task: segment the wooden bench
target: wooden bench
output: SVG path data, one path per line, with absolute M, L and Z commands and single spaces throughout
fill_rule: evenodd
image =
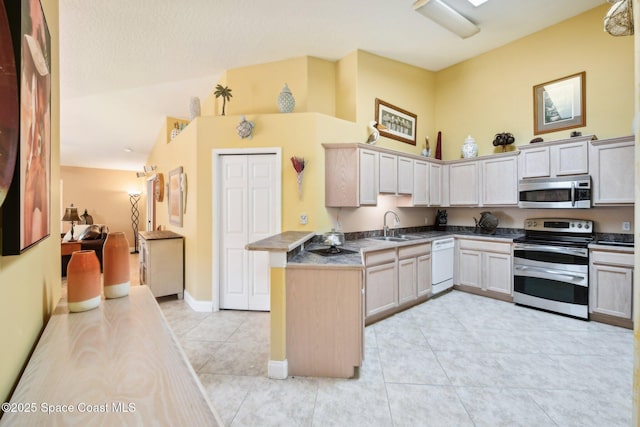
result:
M 223 424 L 215 409 L 211 407 L 203 387 L 166 321 L 155 299 L 147 286 L 133 286 L 128 297 L 103 301 L 99 308 L 81 313 L 70 313 L 63 298 L 50 319 L 1 420 L 0 425 L 77 425 L 132 426 L 147 425 L 188 426 L 214 426 Z

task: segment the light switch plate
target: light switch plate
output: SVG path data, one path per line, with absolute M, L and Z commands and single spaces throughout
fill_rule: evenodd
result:
M 308 223 L 308 219 L 307 214 L 304 214 L 304 213 L 300 215 L 300 224 L 305 225 Z

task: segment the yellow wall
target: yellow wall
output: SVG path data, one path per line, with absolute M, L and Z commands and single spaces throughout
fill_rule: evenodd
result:
M 613 37 L 603 31 L 603 18 L 610 5 L 605 4 L 590 11 L 529 36 L 441 71 L 436 75 L 436 124 L 443 136 L 443 159 L 461 158 L 460 149 L 467 135 L 471 134 L 478 142 L 480 155 L 492 154 L 495 148 L 492 144 L 494 134 L 502 132 L 512 132 L 516 139 L 515 145 L 526 145 L 533 137 L 533 86 L 586 70 L 586 127 L 540 135 L 546 141 L 568 138 L 572 130 L 582 131 L 583 135 L 596 134 L 600 139 L 629 135 L 634 111 L 633 86 L 633 37 Z
M 356 105 L 357 117 L 356 121 L 363 130 L 363 136 L 361 142 L 365 142 L 369 133 L 367 126 L 370 121 L 375 119 L 375 99 L 378 98 L 388 103 L 417 115 L 416 146 L 382 136 L 376 145 L 383 147 L 414 154 L 420 154 L 427 135 L 431 141 L 435 140 L 435 125 L 436 73 L 399 62 L 390 60 L 364 51 L 359 51 L 357 57 L 357 88 Z
M 131 205 L 128 192 L 135 191 L 143 193 L 138 202 L 139 219 L 138 230 L 145 230 L 146 214 L 145 178 L 137 178 L 135 172 L 131 171 L 73 167 L 61 167 L 62 193 L 62 206 L 66 207 L 72 204 L 77 207 L 80 215 L 86 208 L 96 224 L 104 224 L 108 226 L 110 232 L 121 231 L 125 232 L 130 247 L 134 247 L 134 237 L 131 218 Z M 65 222 L 61 226 L 64 233 L 70 228 L 69 223 Z
M 295 100 L 294 112 L 318 112 L 331 115 L 335 114 L 335 63 L 317 58 L 311 57 L 300 57 L 263 64 L 255 65 L 229 70 L 219 79 L 218 83 L 231 89 L 232 98 L 227 103 L 225 109 L 226 115 L 279 113 L 277 102 L 280 93 L 286 82 Z M 215 99 L 212 91 L 203 102 L 202 115 L 222 115 L 222 98 Z
M 3 325 L 2 342 L 0 349 L 0 401 L 7 400 L 50 314 L 60 297 L 61 287 L 60 252 L 59 237 L 61 212 L 59 179 L 60 181 L 59 85 L 58 0 L 41 0 L 51 37 L 52 60 L 51 89 L 51 182 L 50 237 L 18 256 L 0 257 L 0 324 Z

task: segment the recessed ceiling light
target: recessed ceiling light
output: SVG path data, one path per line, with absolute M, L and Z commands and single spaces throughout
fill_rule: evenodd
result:
M 483 4 L 489 0 L 468 0 L 473 6 L 477 7 Z
M 122 150 L 125 152 L 129 153 L 133 152 L 133 149 L 129 148 L 130 147 L 126 147 Z

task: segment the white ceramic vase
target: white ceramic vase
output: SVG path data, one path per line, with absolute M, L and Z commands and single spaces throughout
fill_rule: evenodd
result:
M 474 138 L 469 135 L 465 140 L 463 145 L 462 148 L 462 154 L 464 158 L 473 158 L 478 156 L 478 147 L 476 143 Z
M 295 104 L 295 100 L 287 84 L 285 83 L 284 87 L 280 93 L 277 102 L 280 113 L 290 113 L 294 110 Z

